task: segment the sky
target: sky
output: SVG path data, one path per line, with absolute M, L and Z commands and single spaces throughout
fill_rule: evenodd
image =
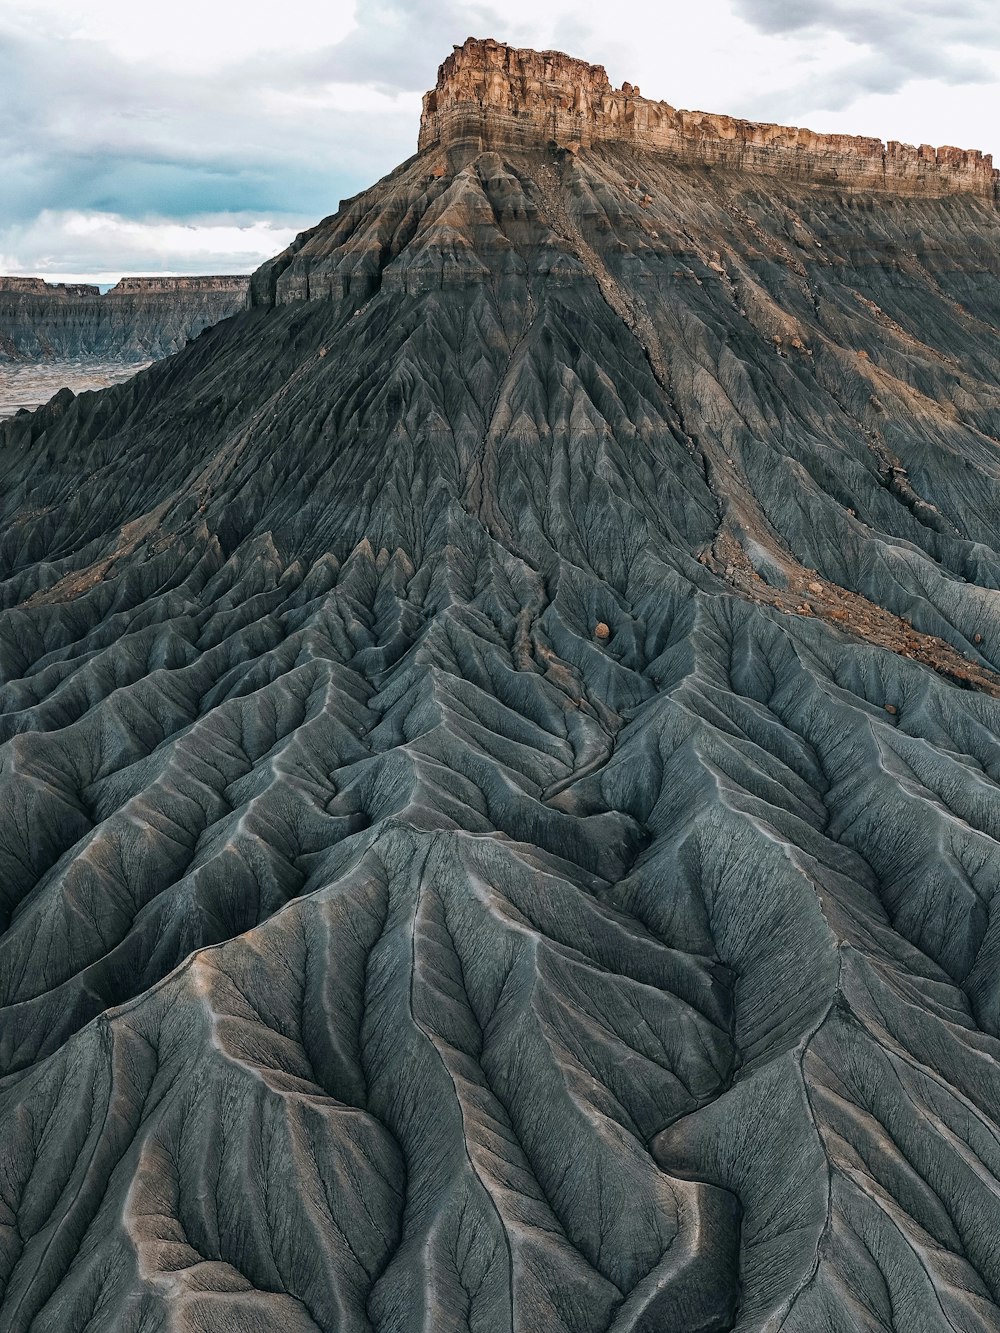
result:
M 1000 0 L 682 0 L 352 0 L 171 0 L 167 6 L 105 0 L 0 0 L 0 272 L 108 283 L 127 273 L 246 273 L 415 151 L 421 95 L 452 46 L 472 35 L 565 52 L 605 65 L 613 84 L 638 83 L 645 95 L 684 107 L 841 132 L 982 149 L 1000 158 Z

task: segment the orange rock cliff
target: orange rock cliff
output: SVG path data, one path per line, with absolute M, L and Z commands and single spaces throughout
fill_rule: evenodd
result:
M 629 82 L 615 90 L 604 68 L 555 52 L 518 49 L 492 39 L 469 39 L 441 64 L 436 87 L 424 96 L 419 148 L 470 146 L 482 148 L 537 146 L 540 140 L 573 150 L 605 142 L 623 142 L 694 164 L 714 165 L 787 176 L 847 188 L 936 196 L 963 192 L 998 200 L 1000 175 L 988 154 L 951 147 L 916 146 L 869 137 L 815 133 L 810 130 L 749 121 L 723 115 L 679 110 L 664 102 L 646 100 Z

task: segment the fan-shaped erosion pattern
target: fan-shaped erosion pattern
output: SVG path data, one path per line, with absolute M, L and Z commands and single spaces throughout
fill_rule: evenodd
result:
M 778 1333 L 986 1333 L 1000 1328 L 1000 863 L 1000 215 L 989 191 L 849 182 L 675 156 L 630 140 L 474 142 L 472 101 L 454 143 L 439 138 L 257 273 L 250 308 L 119 387 L 56 401 L 0 427 L 0 894 L 0 1326 L 8 1333 L 300 1333 Z

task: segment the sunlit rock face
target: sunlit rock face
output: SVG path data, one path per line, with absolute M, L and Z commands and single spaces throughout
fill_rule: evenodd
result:
M 969 193 L 990 199 L 997 197 L 998 174 L 988 153 L 951 147 L 916 146 L 869 137 L 816 133 L 809 130 L 684 110 L 642 97 L 639 88 L 625 82 L 620 90 L 612 87 L 604 68 L 554 52 L 517 49 L 495 40 L 469 39 L 441 64 L 437 86 L 424 97 L 419 147 L 473 143 L 485 147 L 537 144 L 546 140 L 571 148 L 598 143 L 625 143 L 688 163 L 717 164 L 847 188 L 931 195 Z
M 0 1327 L 13 1333 L 323 1330 L 629 1333 L 996 1331 L 1000 1324 L 1000 923 L 993 925 L 1000 830 L 1000 214 L 987 191 L 887 189 L 675 155 L 626 138 L 559 143 L 497 128 L 487 144 L 440 137 L 254 275 L 251 307 L 120 387 L 55 402 L 2 426 L 0 857 Z

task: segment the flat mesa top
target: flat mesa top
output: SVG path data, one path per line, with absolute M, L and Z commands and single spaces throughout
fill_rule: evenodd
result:
M 249 288 L 250 275 L 192 275 L 170 276 L 125 276 L 105 294 L 118 295 L 130 293 L 165 293 L 171 295 L 186 293 L 227 291 L 244 291 Z M 50 283 L 38 276 L 0 275 L 0 293 L 61 299 L 98 297 L 102 296 L 99 286 L 91 283 Z
M 624 142 L 688 162 L 804 177 L 849 188 L 886 189 L 899 193 L 941 195 L 966 192 L 997 201 L 999 176 L 989 154 L 949 146 L 913 145 L 871 137 L 830 134 L 697 111 L 680 110 L 665 102 L 646 99 L 632 83 L 614 89 L 604 67 L 557 52 L 517 48 L 492 39 L 469 38 L 441 63 L 435 88 L 424 96 L 419 149 L 463 147 L 477 148 L 528 147 L 552 142 L 572 151 L 602 142 Z

